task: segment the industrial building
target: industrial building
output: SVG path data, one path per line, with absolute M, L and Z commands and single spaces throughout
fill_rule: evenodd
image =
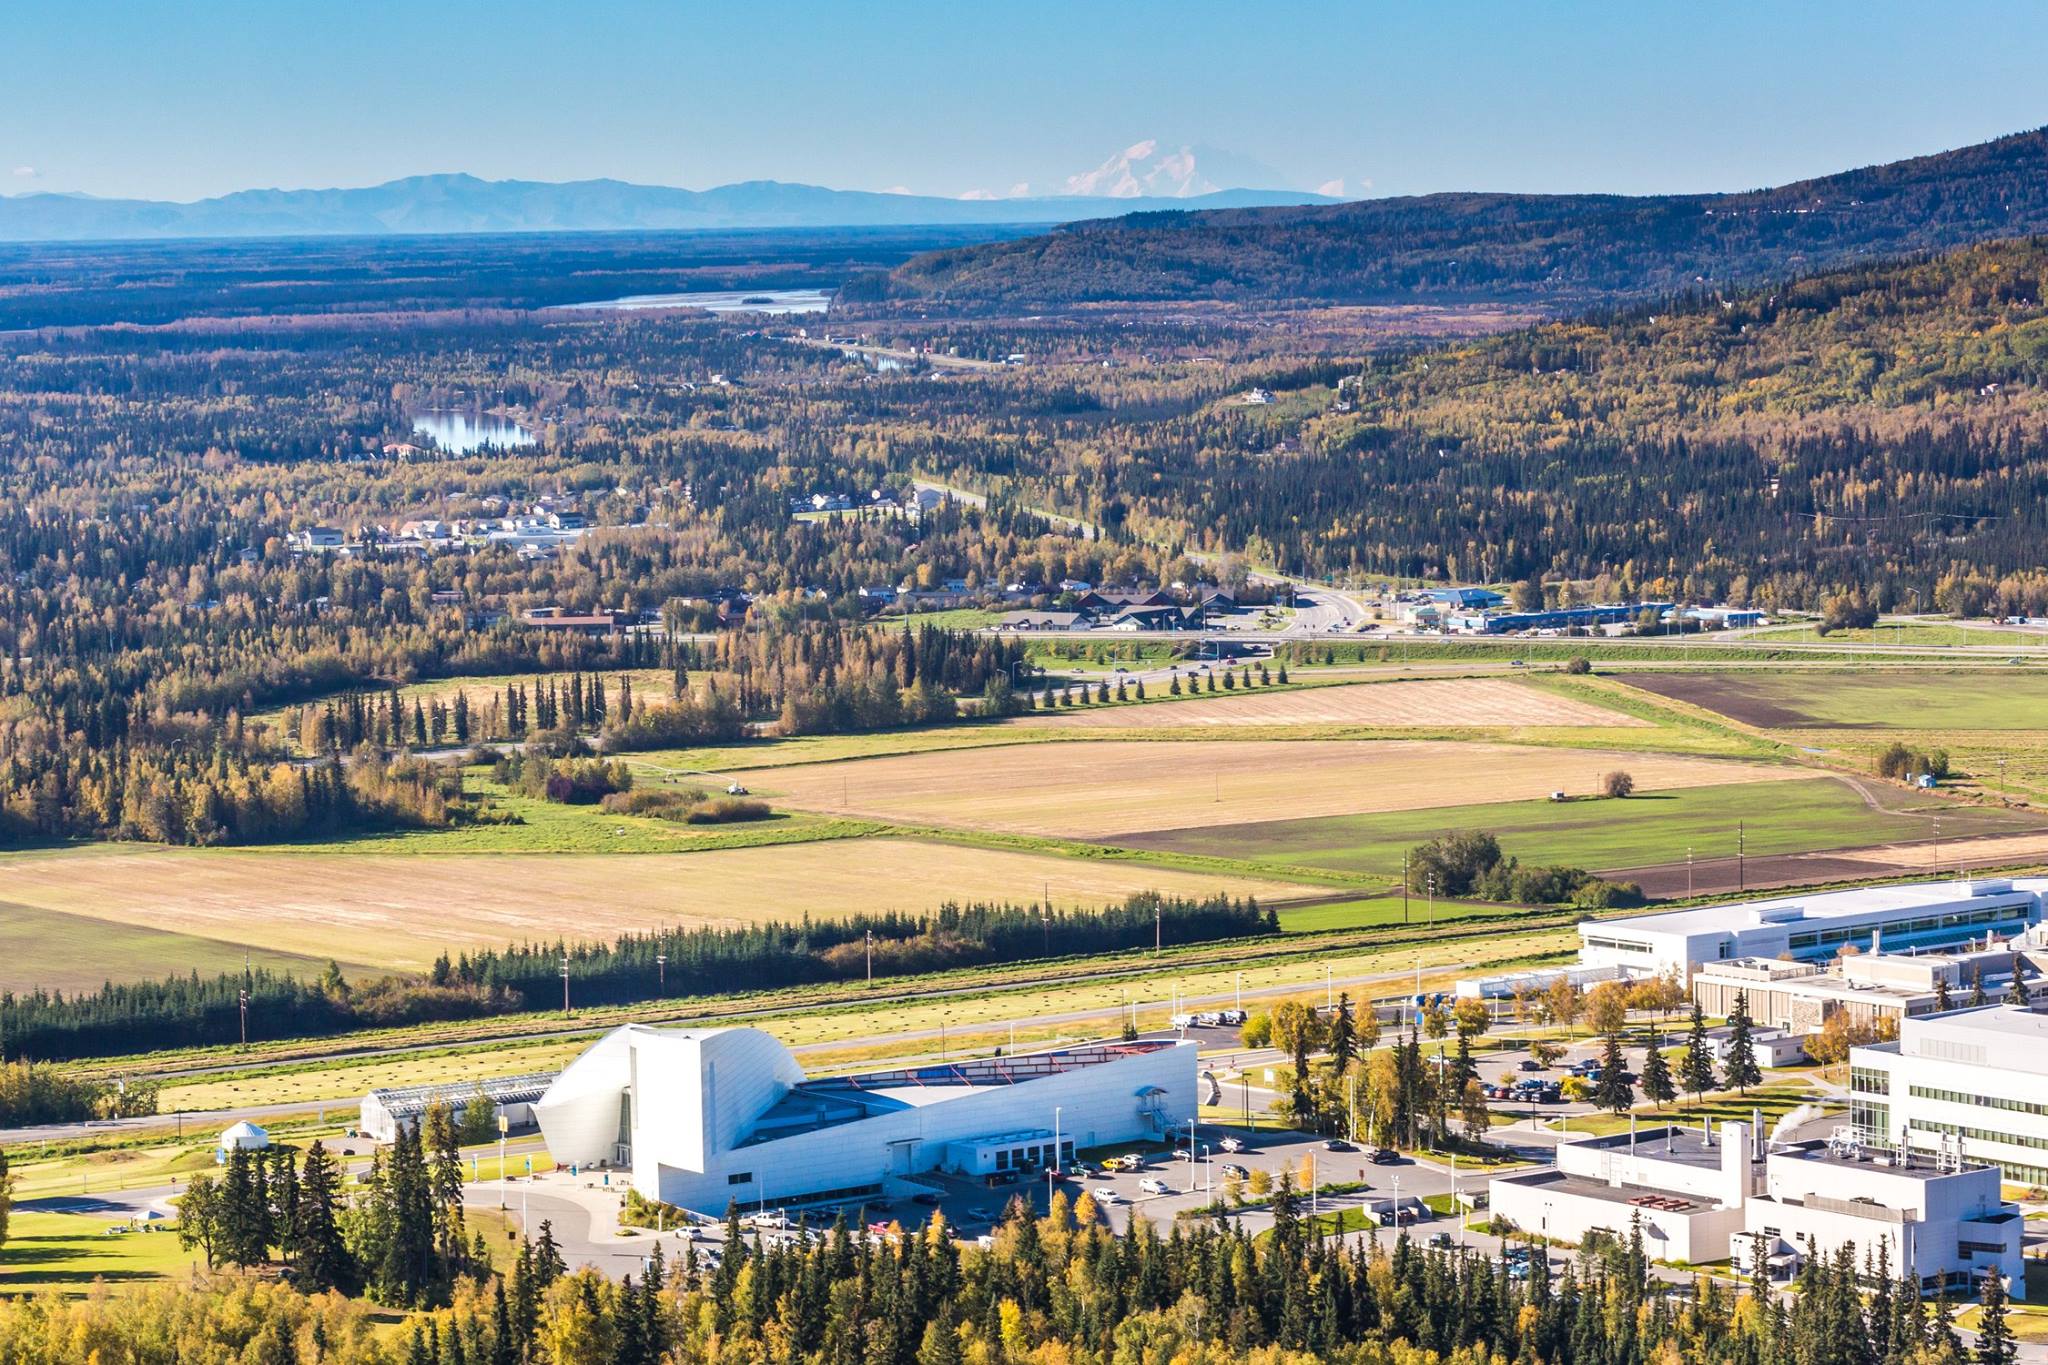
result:
M 1996 1165 L 2014 1183 L 2048 1186 L 2048 1016 L 2015 1005 L 1960 1009 L 1926 1018 L 1906 1018 L 1897 1040 L 1852 1049 L 1850 1056 L 1850 1119 L 1861 1139 L 1908 1151 Z
M 1949 947 L 1992 936 L 2011 937 L 2040 921 L 2048 878 L 1952 880 L 1810 893 L 1580 923 L 1582 967 L 1619 967 L 1632 978 L 1673 974 L 1687 986 L 1700 965 L 1746 959 L 1826 960 L 1839 956 L 1843 949 L 1909 951 Z
M 1638 622 L 1646 611 L 1660 618 L 1673 607 L 1670 601 L 1591 605 L 1526 611 L 1458 611 L 1448 615 L 1448 628 L 1457 633 L 1498 634 L 1534 631 L 1564 631 L 1625 626 Z
M 357 1132 L 382 1143 L 395 1142 L 400 1128 L 415 1129 L 435 1103 L 449 1106 L 453 1120 L 460 1123 L 468 1106 L 480 1095 L 489 1101 L 512 1130 L 531 1127 L 535 1121 L 532 1107 L 555 1078 L 555 1073 L 539 1073 L 479 1081 L 370 1091 L 361 1103 Z
M 754 1028 L 672 1029 L 633 1025 L 613 1030 L 574 1061 L 539 1100 L 535 1110 L 552 1156 L 560 1164 L 608 1165 L 630 1170 L 632 1187 L 648 1198 L 715 1216 L 730 1206 L 765 1208 L 841 1202 L 900 1192 L 904 1179 L 937 1170 L 975 1177 L 1037 1171 L 1090 1146 L 1166 1136 L 1197 1114 L 1197 1047 L 1189 1041 L 1102 1042 L 1038 1052 L 811 1079 L 779 1041 Z
M 1495 1178 L 1487 1192 L 1494 1218 L 1548 1238 L 1577 1244 L 1601 1234 L 1625 1240 L 1638 1219 L 1648 1255 L 1662 1261 L 1702 1264 L 1734 1259 L 1745 1263 L 1758 1242 L 1774 1274 L 1790 1274 L 1810 1247 L 1825 1255 L 1849 1244 L 1859 1260 L 1886 1243 L 1892 1268 L 1930 1291 L 1949 1285 L 1968 1286 L 1985 1274 L 2000 1274 L 2016 1294 L 2023 1292 L 2021 1211 L 2003 1200 L 1996 1167 L 1924 1160 L 1861 1145 L 1848 1136 L 1795 1143 L 1761 1142 L 1751 1124 L 1723 1123 L 1717 1140 L 1711 1130 L 1670 1127 L 1560 1143 L 1554 1167 Z

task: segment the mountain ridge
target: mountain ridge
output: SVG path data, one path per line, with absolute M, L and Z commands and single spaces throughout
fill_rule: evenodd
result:
M 839 189 L 770 180 L 741 181 L 700 191 L 605 178 L 563 182 L 482 179 L 462 171 L 405 177 L 366 187 L 306 189 L 253 188 L 189 202 L 38 193 L 0 197 L 0 241 L 35 242 L 225 237 L 434 235 L 504 232 L 747 229 L 996 224 L 1050 224 L 1131 212 L 1140 199 L 1066 195 L 1010 199 L 959 199 Z M 1215 209 L 1332 202 L 1325 196 L 1282 190 L 1228 189 L 1174 202 Z
M 1568 307 L 1793 275 L 1846 263 L 2048 231 L 2048 129 L 2035 129 L 1980 144 L 1758 190 L 1661 196 L 1453 193 L 1319 205 L 1137 212 L 1110 222 L 1077 222 L 1037 236 L 929 253 L 886 274 L 853 280 L 841 297 L 856 303 L 915 302 L 964 312 L 1205 298 L 1227 302 L 1345 304 L 1537 300 Z

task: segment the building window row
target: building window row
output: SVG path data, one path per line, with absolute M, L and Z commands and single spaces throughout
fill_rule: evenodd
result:
M 1991 1142 L 2039 1150 L 2048 1151 L 2048 1137 L 2041 1137 L 2013 1134 L 1961 1125 L 1942 1124 L 1934 1126 L 1915 1124 L 1925 1132 L 1956 1134 L 1974 1141 Z
M 1652 953 L 1650 946 L 1644 943 L 1601 937 L 1589 936 L 1583 941 L 1589 947 L 1644 954 Z
M 1890 1091 L 1890 1073 L 1884 1069 L 1863 1067 L 1851 1067 L 1850 1089 L 1856 1092 L 1888 1095 Z
M 2048 1115 L 2048 1104 L 1996 1096 L 1985 1096 L 1933 1087 L 1913 1085 L 1908 1088 L 1913 1098 L 1977 1106 L 2039 1116 Z M 1852 1088 L 1857 1088 L 1854 1073 L 1852 1068 Z

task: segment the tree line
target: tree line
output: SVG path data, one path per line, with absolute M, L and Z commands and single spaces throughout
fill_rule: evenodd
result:
M 390 976 L 365 984 L 349 983 L 335 964 L 313 980 L 258 967 L 203 979 L 197 972 L 153 982 L 111 983 L 91 992 L 0 994 L 0 1046 L 8 1058 L 56 1061 L 239 1041 L 245 996 L 250 1040 L 321 1036 L 361 1028 L 484 1016 L 547 1007 L 561 995 L 563 963 L 567 962 L 572 1005 L 620 1004 L 861 978 L 922 973 L 952 967 L 1183 944 L 1278 933 L 1277 917 L 1255 901 L 1219 895 L 1201 900 L 1142 893 L 1115 905 L 1095 907 L 949 902 L 927 913 L 864 914 L 844 919 L 676 928 L 599 942 L 534 944 L 443 957 L 425 977 Z

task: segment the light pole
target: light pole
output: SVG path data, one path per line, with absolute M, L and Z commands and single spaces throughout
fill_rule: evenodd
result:
M 500 1161 L 499 1180 L 499 1210 L 506 1208 L 506 1141 L 509 1124 L 507 1116 L 501 1111 L 497 1116 L 499 1135 L 499 1157 Z
M 1687 898 L 1691 899 L 1694 894 L 1694 855 L 1692 846 L 1687 845 L 1686 858 L 1688 885 Z
M 871 988 L 873 979 L 872 964 L 872 948 L 873 938 L 872 929 L 865 930 L 866 958 L 866 977 L 867 985 Z
M 571 1012 L 570 995 L 570 960 L 565 953 L 561 959 L 560 972 L 563 989 L 563 1008 L 565 1015 Z
M 1050 1214 L 1057 1180 L 1064 1166 L 1061 1132 L 1062 1106 L 1055 1106 L 1054 1112 L 1055 1118 L 1052 1158 L 1047 1170 L 1048 1214 Z
M 1236 1011 L 1239 1015 L 1243 1015 L 1242 997 L 1244 972 L 1240 971 L 1236 973 Z
M 665 996 L 665 967 L 668 956 L 664 953 L 657 953 L 658 979 L 658 991 Z

